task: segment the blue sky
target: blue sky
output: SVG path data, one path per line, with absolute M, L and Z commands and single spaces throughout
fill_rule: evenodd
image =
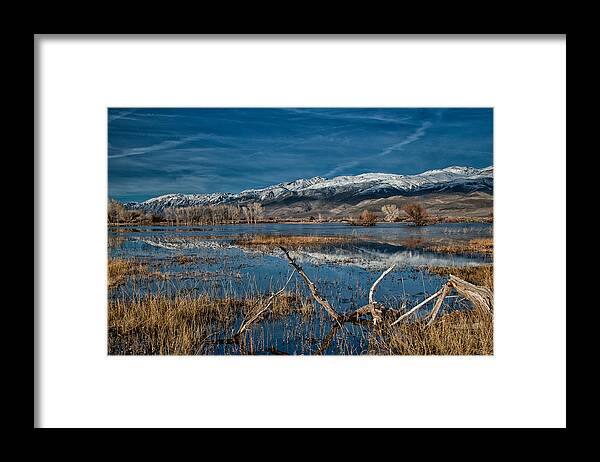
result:
M 374 172 L 413 174 L 431 169 L 457 165 L 481 168 L 492 165 L 493 133 L 492 108 L 419 108 L 401 109 L 379 108 L 281 108 L 277 109 L 143 108 L 108 108 L 108 168 L 109 196 L 124 201 L 137 201 L 168 193 L 238 192 L 250 188 L 259 188 L 282 182 L 316 176 L 329 177 Z

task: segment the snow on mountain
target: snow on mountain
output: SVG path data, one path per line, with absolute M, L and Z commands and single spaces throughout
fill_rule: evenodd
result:
M 478 169 L 470 167 L 451 166 L 443 169 L 431 170 L 415 175 L 404 175 L 380 173 L 368 173 L 351 176 L 340 176 L 330 179 L 319 177 L 307 179 L 299 179 L 292 182 L 278 184 L 260 189 L 250 189 L 237 193 L 185 194 L 169 194 L 153 198 L 142 202 L 124 204 L 128 207 L 156 213 L 170 207 L 182 207 L 198 205 L 241 204 L 252 202 L 259 202 L 265 205 L 287 201 L 291 202 L 299 200 L 346 200 L 351 199 L 360 200 L 365 198 L 386 197 L 397 195 L 413 195 L 439 191 L 460 191 L 467 192 L 481 190 L 491 190 L 493 186 L 493 167 Z

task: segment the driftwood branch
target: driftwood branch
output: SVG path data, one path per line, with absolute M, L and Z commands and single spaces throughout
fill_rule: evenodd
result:
M 377 322 L 381 321 L 381 310 L 377 308 L 378 303 L 374 299 L 374 295 L 376 290 L 378 286 L 385 276 L 389 273 L 395 268 L 396 264 L 392 264 L 387 270 L 385 270 L 373 284 L 369 292 L 369 302 L 368 306 L 373 319 L 373 323 L 377 325 Z
M 445 288 L 442 288 L 435 293 L 418 304 L 410 310 L 402 315 L 392 323 L 390 325 L 394 325 L 398 323 L 413 313 L 427 303 L 436 297 L 441 294 L 444 289 Z
M 272 294 L 265 305 L 247 320 L 243 322 L 238 331 L 235 335 L 235 337 L 239 337 L 246 330 L 270 307 L 276 297 L 283 292 L 289 283 L 296 271 L 296 269 L 294 269 L 287 280 L 283 287 L 277 292 Z
M 306 274 L 298 263 L 290 255 L 287 249 L 282 246 L 278 246 L 284 253 L 289 262 L 304 280 L 313 297 L 325 310 L 340 327 L 342 322 L 346 322 L 356 320 L 363 314 L 371 314 L 374 324 L 381 322 L 382 309 L 386 309 L 374 300 L 374 295 L 378 286 L 386 275 L 390 273 L 395 268 L 395 264 L 383 272 L 372 285 L 369 292 L 369 303 L 346 315 L 339 314 L 332 306 L 318 291 L 315 285 Z
M 390 325 L 394 325 L 405 319 L 430 301 L 438 297 L 431 312 L 427 326 L 432 325 L 441 309 L 444 299 L 448 296 L 452 289 L 456 290 L 458 294 L 472 303 L 474 307 L 479 308 L 491 313 L 493 309 L 493 294 L 490 289 L 470 283 L 450 274 L 449 280 L 436 292 L 393 321 Z M 315 285 L 306 274 L 301 267 L 283 246 L 278 246 L 284 253 L 290 264 L 302 277 L 314 298 L 340 327 L 343 322 L 360 321 L 360 315 L 371 314 L 374 325 L 380 322 L 383 309 L 388 313 L 394 313 L 395 310 L 388 310 L 375 300 L 375 293 L 382 280 L 395 268 L 395 263 L 380 275 L 371 286 L 368 297 L 369 303 L 348 314 L 343 315 L 338 313 L 332 306 L 318 291 Z
M 431 317 L 426 326 L 430 326 L 434 321 L 440 309 L 445 298 L 452 289 L 452 287 L 449 282 L 443 286 L 442 291 L 437 300 L 433 308 L 431 313 Z
M 330 345 L 333 339 L 339 328 L 338 324 L 333 324 L 329 332 L 323 339 L 320 346 L 319 347 L 315 354 L 318 355 L 323 355 L 327 349 Z
M 449 294 L 452 289 L 456 290 L 458 294 L 472 303 L 474 307 L 492 313 L 493 307 L 493 294 L 491 290 L 486 287 L 474 285 L 455 276 L 450 275 L 448 282 L 443 285 L 438 291 L 421 302 L 390 324 L 395 325 L 435 298 L 439 297 L 434 306 L 431 312 L 430 319 L 427 324 L 428 327 L 434 322 L 445 298 Z
M 385 276 L 391 272 L 395 268 L 396 264 L 393 264 L 392 266 L 383 272 L 373 284 L 369 292 L 369 303 L 344 316 L 344 321 L 357 321 L 362 315 L 371 314 L 374 325 L 381 320 L 382 311 L 391 312 L 395 311 L 385 307 L 375 300 L 374 297 L 375 292 L 378 286 Z
M 303 270 L 289 254 L 289 253 L 284 247 L 280 246 L 279 247 L 284 253 L 290 263 L 301 276 L 303 278 L 313 297 L 325 310 L 330 316 L 330 317 L 340 325 L 343 318 L 331 305 L 318 291 L 314 283 L 311 281 Z
M 456 291 L 460 295 L 471 302 L 475 308 L 478 308 L 491 313 L 493 312 L 493 294 L 491 290 L 486 287 L 474 285 L 455 276 L 450 275 L 449 279 L 449 283 Z
M 371 313 L 372 308 L 371 304 L 367 304 L 349 313 L 344 316 L 344 320 L 358 319 L 360 316 Z
M 374 304 L 378 303 L 374 300 L 374 294 L 378 286 L 385 276 L 389 273 L 395 268 L 396 264 L 394 264 L 391 266 L 380 275 L 378 279 L 374 282 L 369 292 L 369 304 Z

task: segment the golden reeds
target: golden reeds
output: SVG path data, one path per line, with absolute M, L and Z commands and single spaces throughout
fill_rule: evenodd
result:
M 444 276 L 448 276 L 452 274 L 473 284 L 486 287 L 493 290 L 493 265 L 489 264 L 484 265 L 458 267 L 444 266 L 429 266 L 426 268 L 429 273 Z
M 242 237 L 232 241 L 236 245 L 248 247 L 260 247 L 275 248 L 279 246 L 285 246 L 293 249 L 301 247 L 315 247 L 340 244 L 352 242 L 357 238 L 350 236 L 312 236 L 274 235 L 251 235 L 253 236 Z
M 402 323 L 387 329 L 383 335 L 372 340 L 369 349 L 369 354 L 411 355 L 493 355 L 493 322 L 492 315 L 480 310 L 460 310 L 442 315 L 435 323 L 428 327 L 424 321 L 408 323 Z

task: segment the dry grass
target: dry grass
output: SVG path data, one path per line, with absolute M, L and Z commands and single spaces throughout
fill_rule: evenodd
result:
M 213 333 L 213 326 L 226 327 L 233 318 L 232 314 L 244 308 L 235 300 L 227 298 L 219 300 L 213 300 L 206 296 L 198 297 L 183 296 L 171 297 L 155 295 L 131 300 L 110 300 L 108 312 L 108 338 L 109 354 L 153 355 L 158 354 L 176 355 L 199 354 L 201 349 L 209 334 Z
M 119 248 L 123 247 L 123 246 L 126 241 L 126 239 L 122 236 L 115 234 L 109 234 L 108 237 L 108 247 L 109 249 L 114 248 Z
M 252 235 L 254 236 L 244 237 L 235 240 L 233 244 L 248 247 L 261 247 L 274 248 L 280 246 L 284 246 L 290 249 L 296 249 L 302 247 L 316 247 L 340 244 L 347 243 L 355 241 L 355 238 L 350 236 L 300 236 L 278 235 Z
M 317 354 L 327 342 L 329 319 L 317 305 L 297 288 L 275 297 L 273 304 L 245 334 L 238 345 L 224 344 L 224 339 L 232 339 L 243 319 L 248 319 L 265 305 L 268 295 L 250 293 L 243 297 L 217 297 L 208 293 L 199 294 L 186 292 L 173 295 L 157 293 L 143 295 L 139 292 L 109 299 L 108 314 L 108 352 L 112 355 L 185 355 L 212 354 L 250 354 L 270 351 L 284 343 L 299 345 L 298 354 Z M 492 355 L 492 316 L 473 310 L 443 314 L 432 326 L 426 327 L 424 321 L 407 322 L 391 327 L 387 323 L 375 328 L 371 325 L 358 326 L 359 333 L 354 332 L 351 337 L 346 325 L 331 337 L 335 340 L 327 354 L 455 355 Z M 113 259 L 109 261 L 109 288 L 117 287 L 130 279 L 154 278 L 157 273 L 150 271 L 148 265 L 136 260 Z M 451 273 L 474 284 L 486 286 L 493 290 L 492 264 L 473 267 L 427 267 L 430 273 L 444 275 Z
M 242 318 L 248 318 L 259 309 L 265 301 L 265 297 L 251 296 L 241 299 L 231 297 L 215 298 L 205 294 L 199 296 L 183 295 L 171 297 L 159 293 L 142 297 L 110 300 L 108 310 L 108 338 L 109 354 L 144 355 L 188 355 L 205 354 L 204 348 L 220 334 L 227 332 L 232 334 L 236 322 Z M 278 318 L 288 316 L 297 310 L 302 315 L 307 302 L 297 293 L 283 293 L 274 299 L 273 304 L 261 318 Z
M 427 249 L 429 250 L 446 253 L 474 253 L 493 254 L 493 238 L 481 238 L 479 239 L 474 239 L 464 242 L 459 242 L 448 244 L 443 244 L 433 245 Z
M 472 253 L 493 254 L 493 238 L 480 238 L 468 240 L 455 240 L 427 238 L 413 237 L 401 239 L 400 243 L 407 248 L 425 250 L 434 252 L 458 254 L 463 253 Z
M 430 223 L 434 224 L 439 223 L 493 223 L 493 216 L 476 216 L 472 217 L 462 216 L 430 216 Z
M 192 256 L 184 255 L 180 255 L 176 257 L 176 262 L 179 264 L 188 264 L 195 263 L 197 260 L 197 258 Z
M 400 324 L 387 329 L 382 337 L 372 341 L 369 353 L 374 354 L 407 355 L 489 355 L 493 354 L 493 320 L 491 315 L 478 310 L 464 310 L 445 314 L 429 327 L 422 321 L 411 323 Z
M 410 237 L 402 240 L 401 243 L 404 247 L 411 249 L 415 249 L 422 248 L 425 246 L 424 242 L 425 242 L 423 238 L 414 237 Z
M 147 263 L 146 263 L 131 259 L 110 259 L 108 262 L 108 288 L 110 289 L 115 288 L 125 283 L 129 278 L 142 275 L 146 276 L 150 274 Z
M 432 274 L 443 276 L 448 276 L 452 274 L 466 281 L 479 286 L 483 286 L 487 287 L 493 291 L 493 265 L 481 265 L 479 266 L 453 267 L 443 266 L 428 266 L 427 271 Z
M 159 294 L 124 299 L 109 300 L 108 319 L 108 353 L 112 355 L 185 355 L 216 354 L 216 348 L 223 348 L 223 339 L 232 339 L 241 319 L 247 319 L 263 306 L 267 296 L 251 296 L 241 299 L 231 297 L 215 298 L 205 294 L 200 296 L 182 295 L 171 297 Z M 334 354 L 353 354 L 366 353 L 376 355 L 488 355 L 493 353 L 493 327 L 491 315 L 475 310 L 464 310 L 444 314 L 431 327 L 426 327 L 425 321 L 407 322 L 391 327 L 387 324 L 382 327 L 365 326 L 363 335 L 368 344 L 368 350 L 355 349 L 342 338 L 345 333 L 338 331 L 338 343 Z M 304 342 L 310 341 L 311 334 L 305 334 L 302 325 L 292 324 L 290 316 L 296 313 L 307 323 L 320 319 L 311 301 L 297 293 L 285 293 L 275 298 L 273 305 L 252 328 L 257 336 L 252 338 L 251 332 L 247 332 L 240 348 L 249 346 L 252 355 L 252 342 L 263 341 L 259 351 L 267 351 L 274 345 L 269 328 L 274 319 L 282 320 L 289 336 Z M 316 349 L 326 338 L 317 338 L 305 354 L 319 354 Z M 248 354 L 240 350 L 238 354 Z

